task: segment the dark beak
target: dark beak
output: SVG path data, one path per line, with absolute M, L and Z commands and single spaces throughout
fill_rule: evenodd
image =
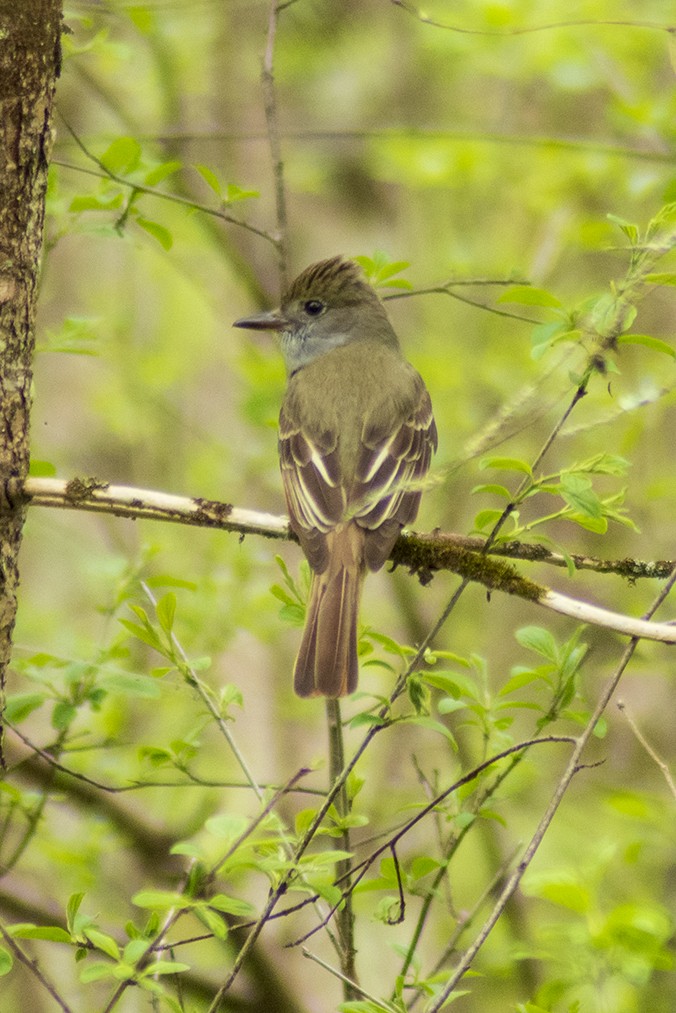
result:
M 251 317 L 238 319 L 233 324 L 234 327 L 256 330 L 265 330 L 282 331 L 288 326 L 288 322 L 282 315 L 279 310 L 274 310 Z

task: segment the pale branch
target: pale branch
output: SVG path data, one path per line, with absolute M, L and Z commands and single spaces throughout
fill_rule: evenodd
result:
M 35 505 L 111 514 L 129 518 L 162 520 L 235 532 L 241 535 L 256 534 L 279 539 L 294 539 L 286 517 L 248 510 L 214 500 L 184 497 L 132 487 L 112 485 L 94 478 L 65 480 L 46 478 L 28 478 L 22 487 L 15 483 L 8 483 L 4 496 L 9 505 L 22 501 Z M 398 540 L 390 557 L 393 563 L 407 567 L 426 583 L 435 571 L 448 570 L 482 584 L 490 590 L 513 594 L 580 621 L 613 630 L 620 634 L 676 644 L 676 626 L 669 623 L 654 623 L 613 612 L 563 595 L 521 576 L 509 563 L 482 555 L 484 540 L 446 533 L 435 532 L 422 535 L 404 532 Z M 580 556 L 571 558 L 583 568 L 616 573 L 632 579 L 639 577 L 668 577 L 676 565 L 673 561 L 643 562 L 631 560 L 607 561 Z M 491 546 L 490 553 L 565 566 L 564 557 L 535 546 L 510 542 Z

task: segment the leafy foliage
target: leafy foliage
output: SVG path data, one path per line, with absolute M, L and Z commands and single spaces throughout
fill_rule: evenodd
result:
M 258 82 L 269 12 L 262 5 L 75 3 L 67 11 L 58 136 L 50 184 L 33 429 L 34 474 L 81 475 L 281 512 L 274 429 L 284 372 L 267 340 L 230 335 L 230 320 L 275 300 L 285 227 L 295 269 L 333 253 L 354 251 L 432 392 L 441 445 L 418 525 L 556 548 L 569 570 L 519 563 L 521 571 L 570 594 L 634 614 L 645 613 L 657 589 L 577 569 L 572 557 L 673 558 L 674 247 L 676 243 L 673 167 L 674 88 L 663 8 L 654 0 L 623 16 L 606 1 L 579 10 L 579 24 L 559 0 L 447 5 L 281 4 L 269 37 L 275 73 Z M 295 545 L 275 552 L 263 539 L 32 508 L 23 551 L 23 594 L 6 709 L 8 771 L 0 786 L 3 931 L 0 965 L 7 1007 L 44 1006 L 46 987 L 83 1010 L 339 1009 L 351 1013 L 442 1009 L 662 1012 L 673 1009 L 673 760 L 670 654 L 662 646 L 640 646 L 622 680 L 626 711 L 592 715 L 624 646 L 609 632 L 549 619 L 536 606 L 467 588 L 430 644 L 424 641 L 457 586 L 440 573 L 424 590 L 401 572 L 368 577 L 362 614 L 360 691 L 343 706 L 346 789 L 330 798 L 321 703 L 292 699 L 290 673 L 310 580 Z M 555 793 L 574 742 L 595 730 L 521 888 L 499 912 L 494 906 Z M 346 966 L 335 926 L 353 904 L 359 988 L 347 993 L 332 971 Z M 288 223 L 275 214 L 268 137 L 280 133 Z M 500 916 L 460 981 L 452 977 L 494 909 Z M 265 121 L 263 92 L 272 79 L 277 122 Z M 48 985 L 29 970 L 35 958 Z

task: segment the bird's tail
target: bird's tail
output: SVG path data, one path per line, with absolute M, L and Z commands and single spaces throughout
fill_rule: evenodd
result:
M 323 695 L 329 697 L 340 697 L 356 691 L 358 677 L 357 628 L 360 599 L 364 573 L 363 552 L 364 533 L 352 522 L 328 534 L 329 563 L 325 571 L 313 576 L 302 639 L 294 670 L 294 689 L 300 697 Z

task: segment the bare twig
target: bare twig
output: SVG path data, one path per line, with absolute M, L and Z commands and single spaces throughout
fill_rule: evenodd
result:
M 280 14 L 291 3 L 280 3 L 276 0 L 272 0 L 269 17 L 266 44 L 263 58 L 262 75 L 262 88 L 270 153 L 274 178 L 277 230 L 276 243 L 278 254 L 278 265 L 281 291 L 286 290 L 288 282 L 288 226 L 283 161 L 282 161 L 274 77 L 274 51 L 277 28 Z
M 64 1013 L 72 1013 L 71 1007 L 67 1005 L 65 1001 L 60 995 L 55 987 L 49 980 L 41 970 L 37 961 L 30 958 L 0 923 L 0 934 L 9 948 L 19 961 L 24 964 L 37 979 L 41 985 L 49 994 L 55 1002 Z
M 564 28 L 577 27 L 627 27 L 657 30 L 668 32 L 673 30 L 672 26 L 644 20 L 577 19 L 523 27 L 499 29 L 488 29 L 470 28 L 438 21 L 419 11 L 414 5 L 403 0 L 389 0 L 393 5 L 401 8 L 424 24 L 462 34 L 472 35 L 500 37 L 504 38 Z
M 398 1013 L 397 1008 L 368 992 L 360 986 L 355 984 L 350 978 L 333 967 L 304 947 L 301 951 L 305 957 L 313 961 L 351 988 L 354 992 L 356 996 L 360 996 L 373 1004 L 376 1008 L 381 1009 L 387 1013 Z
M 353 987 L 357 981 L 355 957 L 356 953 L 354 937 L 354 916 L 352 900 L 352 892 L 348 889 L 344 894 L 344 904 L 338 911 L 337 920 L 340 942 L 340 957 L 344 986 L 344 998 L 347 1002 L 358 997 Z M 329 740 L 329 781 L 330 785 L 339 779 L 345 764 L 342 718 L 339 699 L 326 698 L 326 716 Z M 346 784 L 343 783 L 336 800 L 336 806 L 340 817 L 345 818 L 349 815 L 350 807 Z M 336 880 L 350 882 L 351 859 L 348 858 L 336 863 Z M 343 827 L 340 840 L 342 851 L 351 852 L 351 845 L 349 827 Z
M 664 777 L 671 793 L 676 800 L 676 784 L 668 766 L 648 741 L 638 726 L 622 700 L 617 700 L 617 707 L 624 716 L 630 728 L 638 741 L 648 755 L 654 762 Z

